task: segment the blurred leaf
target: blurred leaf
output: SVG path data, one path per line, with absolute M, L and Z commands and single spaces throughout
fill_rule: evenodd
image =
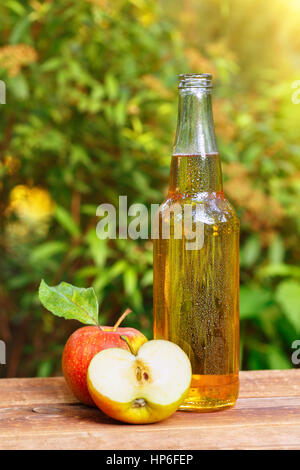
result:
M 37 372 L 37 377 L 48 377 L 51 373 L 53 369 L 53 362 L 50 360 L 44 360 L 43 362 L 39 364 Z
M 25 8 L 17 1 L 13 0 L 9 0 L 7 3 L 7 7 L 11 9 L 12 11 L 20 16 L 23 16 L 26 12 Z
M 76 237 L 80 235 L 80 230 L 78 226 L 72 217 L 70 213 L 66 211 L 63 207 L 57 205 L 54 214 L 54 216 L 63 228 L 73 236 Z
M 101 269 L 99 274 L 93 283 L 93 288 L 97 291 L 98 295 L 100 295 L 100 291 L 106 286 L 110 284 L 113 280 L 119 276 L 126 270 L 127 266 L 126 262 L 124 260 L 120 260 L 115 263 L 109 268 L 103 268 Z
M 108 73 L 107 73 L 105 77 L 105 87 L 107 94 L 110 99 L 114 99 L 117 97 L 118 91 L 118 83 L 114 76 L 112 74 Z
M 92 204 L 82 204 L 81 207 L 81 213 L 87 215 L 91 216 L 95 216 L 96 215 L 97 207 L 99 206 Z
M 52 241 L 39 245 L 32 250 L 30 258 L 31 258 L 31 262 L 32 264 L 42 262 L 40 261 L 47 260 L 57 254 L 65 251 L 67 247 L 66 243 L 58 241 Z
M 60 57 L 51 57 L 51 58 L 44 62 L 41 66 L 41 70 L 45 72 L 50 72 L 56 70 L 60 67 L 62 66 L 62 58 Z
M 254 234 L 249 237 L 248 238 L 244 244 L 244 245 L 241 250 L 241 257 L 240 261 L 241 265 L 247 267 L 247 268 L 252 266 L 257 260 L 260 254 L 261 249 L 259 237 L 255 234 Z
M 89 158 L 89 156 L 85 149 L 81 146 L 77 145 L 72 145 L 70 159 L 73 164 L 77 164 L 80 163 L 84 165 L 88 168 L 88 167 L 92 167 L 92 164 Z
M 252 287 L 245 286 L 241 286 L 240 291 L 240 319 L 253 318 L 260 317 L 263 313 L 264 309 L 271 304 L 272 298 L 270 292 L 262 288 L 254 286 Z
M 15 98 L 22 101 L 28 99 L 29 95 L 29 89 L 27 81 L 24 75 L 22 74 L 17 75 L 19 76 L 11 77 L 9 78 L 8 87 L 9 91 L 13 94 Z
M 11 277 L 7 284 L 8 288 L 13 290 L 22 288 L 29 284 L 32 280 L 30 274 L 26 273 L 22 273 L 22 274 Z
M 293 277 L 300 278 L 300 267 L 292 265 L 290 265 L 282 263 L 278 263 L 269 265 L 266 266 L 261 268 L 258 273 L 260 277 L 264 278 L 265 277 L 287 277 L 291 276 Z
M 285 251 L 283 240 L 277 235 L 273 240 L 270 246 L 269 247 L 269 258 L 271 263 L 276 264 L 283 262 Z
M 252 164 L 263 151 L 263 149 L 261 145 L 259 144 L 252 144 L 246 148 L 244 153 L 243 154 L 243 161 L 249 164 Z M 243 126 L 243 121 L 242 124 Z
M 141 281 L 141 286 L 145 287 L 150 286 L 153 284 L 153 270 L 150 270 L 146 271 Z
M 267 365 L 266 357 L 265 352 L 263 353 L 252 348 L 249 353 L 249 368 L 252 370 L 258 370 L 265 369 Z
M 86 266 L 82 268 L 77 270 L 76 274 L 76 278 L 77 280 L 80 279 L 80 280 L 85 279 L 90 277 L 94 277 L 98 274 L 99 270 L 100 269 L 96 266 Z
M 129 296 L 134 294 L 135 290 L 136 292 L 137 284 L 137 275 L 135 270 L 131 268 L 127 268 L 123 276 L 125 291 Z
M 21 40 L 21 39 L 25 34 L 28 30 L 30 25 L 30 20 L 28 16 L 25 16 L 17 22 L 11 32 L 9 40 L 10 44 L 16 44 L 22 41 Z
M 98 238 L 95 230 L 94 228 L 93 230 L 89 231 L 86 237 L 86 239 L 88 243 L 90 253 L 93 260 L 96 265 L 96 266 L 100 268 L 104 266 L 109 252 L 107 244 L 107 240 L 103 240 Z
M 268 364 L 270 369 L 289 369 L 293 366 L 291 366 L 291 362 L 286 356 L 284 352 L 278 347 L 274 345 L 270 345 L 269 347 L 268 345 L 268 352 L 267 356 Z
M 284 281 L 279 284 L 276 291 L 276 299 L 285 314 L 291 323 L 294 327 L 298 334 L 300 331 L 300 283 L 295 281 L 289 280 L 291 281 Z

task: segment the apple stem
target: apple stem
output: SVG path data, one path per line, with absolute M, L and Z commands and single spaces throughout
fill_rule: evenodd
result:
M 121 335 L 120 338 L 124 341 L 125 341 L 130 351 L 133 355 L 136 355 L 136 352 L 132 346 L 129 340 L 125 335 Z
M 114 326 L 113 329 L 113 331 L 116 331 L 118 327 L 127 316 L 128 314 L 132 312 L 128 307 L 125 311 L 117 321 Z

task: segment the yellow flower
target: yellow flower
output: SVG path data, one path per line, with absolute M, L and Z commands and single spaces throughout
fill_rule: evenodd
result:
M 30 187 L 23 185 L 18 185 L 13 188 L 10 194 L 10 202 L 7 213 L 14 212 L 19 218 L 32 223 L 43 222 L 49 218 L 52 215 L 55 205 L 47 191 L 42 188 L 36 187 Z
M 16 76 L 20 71 L 22 67 L 28 65 L 37 61 L 37 53 L 34 48 L 28 45 L 24 44 L 19 44 L 15 45 L 11 45 L 5 46 L 0 48 L 0 66 L 8 71 L 9 76 Z
M 148 12 L 142 13 L 139 18 L 140 21 L 143 26 L 149 26 L 157 21 L 157 17 L 156 16 L 153 12 L 149 11 Z

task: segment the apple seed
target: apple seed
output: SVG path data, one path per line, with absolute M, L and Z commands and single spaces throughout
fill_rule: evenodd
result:
M 132 408 L 141 408 L 146 406 L 146 401 L 142 398 L 138 399 L 134 399 L 136 400 L 134 401 L 132 406 L 134 407 Z

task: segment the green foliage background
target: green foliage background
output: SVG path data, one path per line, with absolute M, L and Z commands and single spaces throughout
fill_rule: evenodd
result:
M 119 195 L 128 195 L 128 203 L 161 203 L 168 185 L 169 164 L 177 110 L 177 74 L 184 72 L 212 72 L 215 78 L 215 118 L 227 195 L 237 209 L 241 222 L 241 363 L 243 369 L 290 368 L 291 343 L 300 336 L 300 217 L 300 155 L 299 128 L 300 106 L 292 103 L 292 83 L 299 78 L 299 2 L 244 0 L 177 1 L 131 0 L 56 0 L 40 1 L 2 0 L 0 8 L 0 77 L 7 85 L 7 105 L 1 105 L 0 138 L 0 338 L 7 342 L 8 363 L 0 371 L 5 376 L 44 376 L 60 373 L 60 357 L 65 340 L 79 324 L 58 319 L 42 309 L 37 297 L 37 289 L 42 276 L 51 286 L 63 280 L 79 286 L 93 286 L 99 299 L 102 324 L 112 324 L 128 305 L 134 312 L 126 323 L 141 330 L 150 338 L 152 334 L 152 242 L 140 240 L 100 241 L 96 236 L 96 207 L 103 202 L 117 204 Z

